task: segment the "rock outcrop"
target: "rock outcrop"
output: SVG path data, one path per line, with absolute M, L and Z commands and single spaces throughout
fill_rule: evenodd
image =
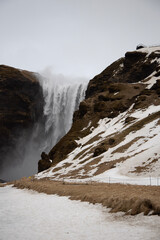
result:
M 38 172 L 40 172 L 50 167 L 51 167 L 51 162 L 53 161 L 50 161 L 49 156 L 44 152 L 42 152 L 41 156 L 41 160 L 39 160 L 38 165 Z
M 17 139 L 18 139 L 24 130 L 28 130 L 33 128 L 35 123 L 42 117 L 43 111 L 43 95 L 41 87 L 36 77 L 36 75 L 30 72 L 3 65 L 0 65 L 0 151 L 1 155 L 0 162 L 0 169 L 5 161 L 6 154 L 11 151 L 15 147 Z

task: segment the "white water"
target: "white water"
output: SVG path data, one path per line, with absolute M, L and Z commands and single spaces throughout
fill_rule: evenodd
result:
M 80 102 L 84 99 L 85 95 L 85 91 L 87 86 L 88 85 L 84 83 L 70 82 L 66 82 L 65 79 L 61 79 L 61 77 L 59 80 L 55 79 L 55 80 L 51 77 L 47 77 L 49 78 L 43 78 L 42 80 L 40 79 L 41 84 L 43 89 L 43 92 L 45 100 L 44 115 L 46 119 L 45 122 L 45 132 L 46 138 L 44 144 L 45 144 L 44 149 L 50 150 L 59 140 L 60 138 L 66 134 L 69 130 L 72 124 L 72 120 L 74 111 L 78 109 Z
M 74 111 L 78 109 L 80 103 L 84 98 L 87 85 L 88 84 L 81 79 L 68 79 L 61 76 L 51 75 L 51 74 L 47 77 L 43 77 L 39 75 L 39 80 L 41 85 L 43 89 L 43 93 L 45 102 L 44 107 L 44 116 L 43 120 L 35 124 L 34 131 L 25 133 L 23 134 L 17 143 L 17 145 L 13 152 L 8 154 L 6 158 L 4 166 L 3 171 L 0 171 L 0 179 L 10 180 L 17 179 L 23 177 L 27 177 L 36 173 L 38 169 L 38 162 L 41 158 L 41 154 L 44 150 L 47 154 L 51 149 L 69 130 L 71 128 L 73 115 Z

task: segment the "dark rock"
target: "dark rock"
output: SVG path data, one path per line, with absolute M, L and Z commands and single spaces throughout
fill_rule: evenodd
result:
M 160 76 L 160 72 L 158 72 L 153 76 L 158 77 Z
M 158 80 L 157 80 L 155 84 L 152 86 L 151 90 L 155 90 L 158 95 L 160 95 L 160 79 Z
M 41 156 L 42 160 L 49 160 L 49 156 L 44 152 L 42 152 Z
M 128 52 L 125 54 L 125 58 L 124 63 L 125 68 L 129 69 L 135 65 L 132 64 L 137 64 L 139 62 L 144 61 L 142 60 L 146 57 L 147 53 L 140 52 L 134 51 L 132 52 Z
M 47 169 L 51 167 L 52 160 L 51 162 L 50 159 L 48 155 L 44 152 L 42 152 L 41 156 L 41 160 L 39 160 L 38 165 L 38 172 L 45 171 L 43 170 Z
M 25 71 L 2 65 L 0 65 L 0 153 L 1 151 L 0 167 L 1 167 L 7 153 L 14 149 L 17 140 L 24 130 L 32 129 L 37 121 L 42 117 L 43 113 L 43 94 L 42 89 L 36 77 L 33 73 Z
M 115 143 L 115 139 L 114 138 L 110 138 L 108 142 L 109 142 L 109 145 L 113 145 Z
M 142 44 L 138 44 L 136 48 L 136 50 L 144 48 L 146 48 L 146 46 Z
M 38 166 L 38 172 L 40 172 L 45 170 L 51 167 L 51 162 L 50 161 L 45 159 L 41 159 L 40 161 L 39 159 Z
M 144 62 L 144 58 L 146 54 L 146 53 L 137 53 L 139 54 L 133 52 L 132 54 L 130 52 L 128 57 L 128 54 L 126 58 L 125 57 L 124 68 L 124 75 L 128 75 L 127 78 L 128 78 L 127 82 L 132 83 L 140 81 L 146 78 L 154 71 L 157 66 L 157 63 L 155 62 L 151 63 L 150 61 L 146 62 Z M 131 55 L 133 54 L 133 56 Z M 142 55 L 144 54 L 144 56 Z
M 94 151 L 93 157 L 94 157 L 98 156 L 106 151 L 105 147 L 104 146 L 101 146 L 97 147 Z
M 49 168 L 53 165 L 64 159 L 64 157 L 78 146 L 75 141 L 68 139 L 67 140 L 67 135 L 66 135 L 58 142 L 56 146 L 55 145 L 51 151 L 50 152 L 48 156 L 45 152 L 42 152 L 41 157 L 42 158 L 38 163 L 38 172 L 39 172 L 43 171 Z M 65 139 L 65 141 L 62 140 Z M 50 160 L 51 159 L 53 160 Z
M 87 106 L 85 102 L 84 101 L 80 103 L 79 110 L 79 117 L 82 118 L 87 112 Z

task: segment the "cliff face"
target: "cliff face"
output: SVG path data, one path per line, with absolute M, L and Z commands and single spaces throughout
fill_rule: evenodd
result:
M 7 153 L 14 149 L 17 140 L 24 130 L 33 129 L 34 123 L 38 121 L 42 116 L 43 112 L 43 95 L 42 90 L 36 77 L 33 73 L 26 71 L 16 69 L 8 66 L 0 65 L 0 150 L 1 154 L 0 163 L 0 169 L 5 161 L 5 157 Z
M 151 133 L 150 125 L 155 124 L 155 136 L 159 135 L 160 99 L 160 48 L 143 48 L 133 52 L 127 52 L 124 57 L 115 62 L 108 67 L 101 73 L 93 78 L 89 83 L 86 93 L 86 99 L 79 105 L 79 110 L 74 113 L 73 124 L 71 129 L 46 156 L 39 161 L 39 171 L 46 169 L 50 166 L 46 165 L 52 160 L 52 167 L 43 175 L 48 177 L 47 172 L 55 178 L 63 177 L 72 178 L 86 178 L 90 176 L 102 174 L 111 169 L 126 161 L 124 165 L 133 157 L 135 162 L 129 171 L 132 172 L 140 173 L 145 171 L 155 164 L 159 164 L 158 157 L 160 153 L 159 150 L 153 150 L 152 145 L 154 138 Z M 129 154 L 129 149 L 134 144 L 133 154 Z M 140 148 L 139 152 L 136 152 L 137 147 L 144 144 L 144 148 Z M 134 137 L 128 137 L 131 133 L 135 133 Z M 138 157 L 142 160 L 137 165 Z M 146 149 L 150 149 L 150 154 L 148 154 Z M 146 155 L 140 156 L 143 151 Z M 145 146 L 146 141 L 150 147 Z M 149 142 L 149 133 L 151 142 Z M 125 172 L 122 166 L 122 172 Z

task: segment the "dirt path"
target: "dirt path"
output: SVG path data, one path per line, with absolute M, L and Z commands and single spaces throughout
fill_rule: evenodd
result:
M 48 180 L 21 179 L 13 182 L 14 186 L 21 189 L 25 188 L 30 189 L 37 191 L 41 193 L 52 194 L 57 194 L 60 196 L 69 196 L 73 200 L 77 200 L 86 201 L 94 204 L 96 203 L 100 203 L 104 206 L 111 208 L 111 212 L 115 212 L 122 211 L 127 214 L 134 215 L 144 212 L 145 215 L 152 214 L 160 215 L 160 186 L 148 186 L 128 185 L 116 184 L 98 183 L 86 184 L 66 183 Z

